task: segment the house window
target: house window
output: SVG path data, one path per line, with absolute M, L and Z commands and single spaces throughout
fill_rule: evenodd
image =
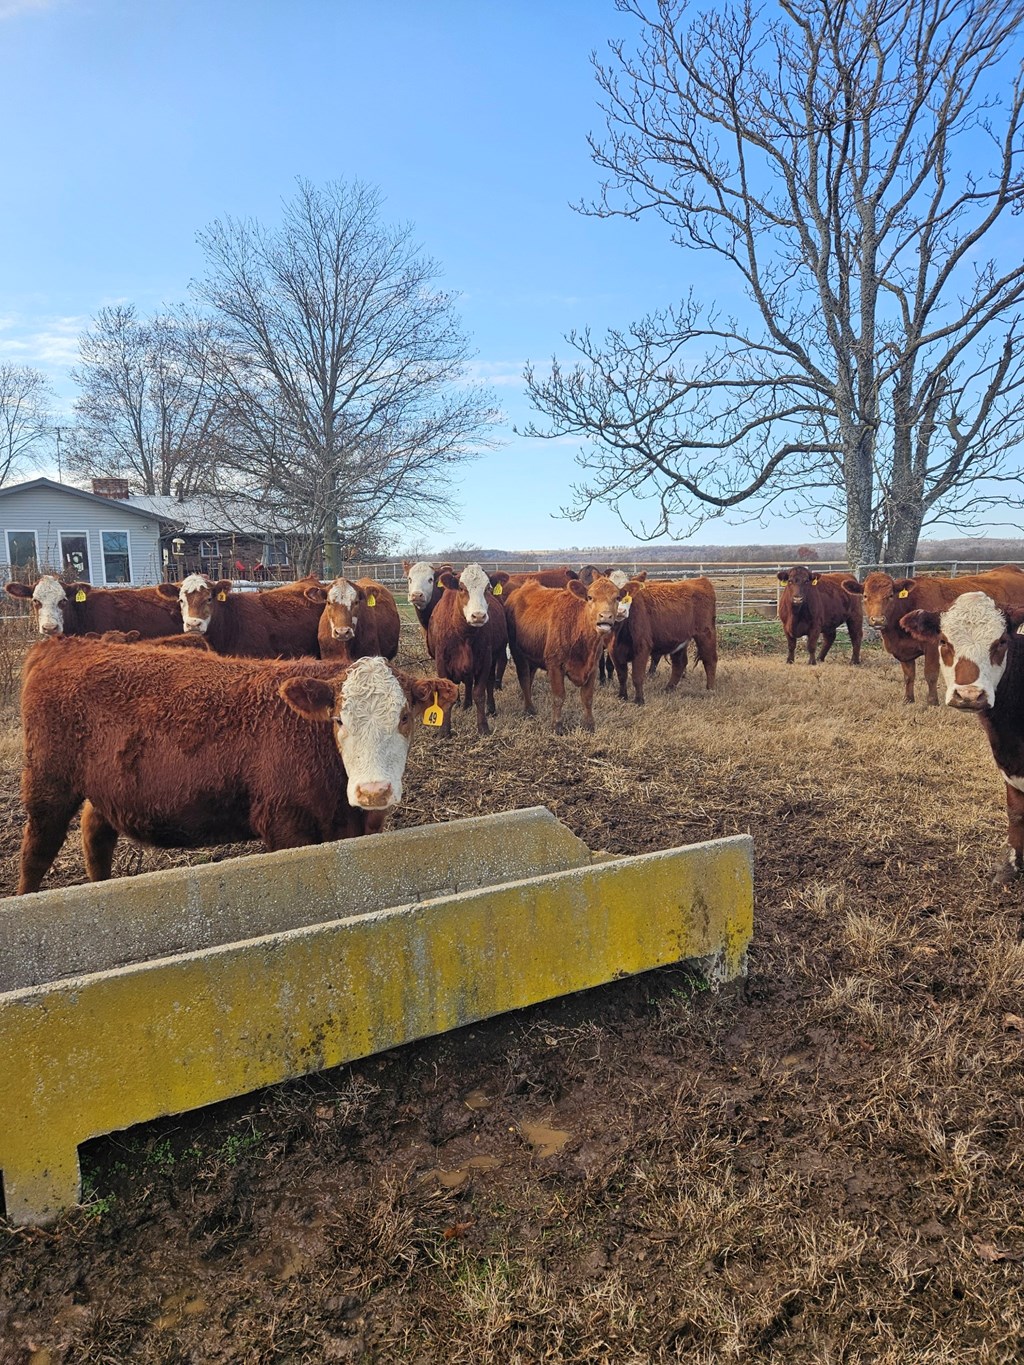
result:
M 287 540 L 281 538 L 267 539 L 264 545 L 263 565 L 268 568 L 286 566 L 290 563 Z
M 200 540 L 199 551 L 201 558 L 220 558 L 220 551 L 219 540 Z
M 34 573 L 38 568 L 38 551 L 36 535 L 35 531 L 7 531 L 8 564 L 11 569 L 31 569 Z
M 60 532 L 61 559 L 64 574 L 74 580 L 90 582 L 90 571 L 88 537 L 86 533 Z
M 131 582 L 131 575 L 129 545 L 129 533 L 125 531 L 102 531 L 101 537 L 104 567 L 104 581 L 108 584 L 126 584 Z

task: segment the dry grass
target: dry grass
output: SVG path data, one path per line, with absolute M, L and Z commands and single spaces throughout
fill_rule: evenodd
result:
M 507 1017 L 227 1106 L 92 1144 L 85 1158 L 94 1205 L 52 1234 L 11 1236 L 0 1271 L 0 1361 L 25 1361 L 28 1342 L 50 1350 L 49 1361 L 376 1361 L 465 1363 L 784 1361 L 791 1365 L 1013 1365 L 1023 1359 L 1024 1040 L 1003 1018 L 1024 1013 L 1021 890 L 992 891 L 987 878 L 1005 838 L 999 781 L 977 722 L 943 710 L 902 707 L 898 669 L 873 649 L 859 671 L 838 658 L 819 669 L 771 656 L 726 652 L 714 696 L 692 677 L 673 698 L 652 687 L 644 710 L 599 696 L 596 734 L 550 735 L 544 690 L 539 721 L 524 722 L 510 672 L 492 738 L 480 740 L 461 711 L 449 744 L 424 731 L 413 748 L 402 825 L 545 802 L 593 847 L 628 853 L 748 829 L 756 843 L 756 939 L 746 991 L 715 996 L 678 968 Z M 538 1121 L 571 1133 L 564 1151 L 541 1159 L 523 1142 L 521 1125 Z M 57 876 L 81 877 L 78 849 L 68 849 Z M 452 1190 L 430 1172 L 470 1171 Z M 418 661 L 419 636 L 406 630 L 406 662 Z M 19 821 L 13 792 L 8 805 L 12 852 Z

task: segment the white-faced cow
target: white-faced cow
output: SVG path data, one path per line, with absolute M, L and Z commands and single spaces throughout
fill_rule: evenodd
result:
M 163 583 L 156 589 L 166 600 L 178 602 L 185 633 L 203 633 L 216 653 L 241 657 L 263 658 L 317 656 L 318 634 L 322 606 L 308 600 L 305 595 L 307 588 L 318 585 L 318 579 L 310 576 L 265 592 L 251 593 L 234 591 L 230 580 L 212 580 L 202 574 L 192 574 L 179 584 Z
M 465 707 L 476 704 L 478 734 L 490 733 L 486 715 L 496 713 L 494 698 L 495 674 L 498 662 L 504 659 L 508 637 L 505 611 L 501 602 L 492 592 L 490 578 L 479 564 L 470 564 L 457 576 L 450 570 L 439 575 L 440 599 L 432 609 L 427 630 L 427 645 L 439 674 L 465 686 Z M 442 734 L 451 734 L 451 714 L 446 712 L 442 727 Z
M 14 600 L 27 601 L 31 606 L 39 633 L 46 637 L 65 635 L 76 636 L 113 630 L 138 631 L 141 636 L 149 638 L 181 633 L 181 619 L 174 602 L 168 602 L 155 587 L 127 588 L 95 588 L 86 582 L 64 583 L 53 575 L 43 575 L 32 588 L 17 582 L 6 583 L 5 590 Z
M 322 606 L 318 635 L 320 658 L 349 662 L 358 658 L 378 655 L 392 660 L 398 652 L 401 622 L 395 600 L 387 588 L 372 579 L 363 578 L 353 582 L 339 576 L 326 589 L 318 584 L 305 589 L 305 596 L 311 602 Z

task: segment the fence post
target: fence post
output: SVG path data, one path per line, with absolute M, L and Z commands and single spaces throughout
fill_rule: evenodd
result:
M 740 624 L 744 624 L 745 600 L 745 576 L 741 574 L 740 581 Z

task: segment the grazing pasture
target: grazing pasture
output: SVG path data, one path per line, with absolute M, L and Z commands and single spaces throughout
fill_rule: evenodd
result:
M 1002 785 L 977 719 L 941 708 L 904 708 L 898 666 L 875 644 L 852 670 L 843 635 L 822 667 L 787 670 L 781 628 L 767 625 L 754 636 L 723 631 L 716 692 L 690 677 L 670 696 L 656 675 L 641 710 L 598 691 L 593 735 L 579 731 L 579 697 L 569 692 L 565 736 L 551 734 L 546 683 L 538 678 L 540 717 L 528 721 L 506 683 L 490 737 L 459 712 L 450 741 L 424 732 L 411 750 L 399 825 L 545 803 L 592 847 L 630 853 L 746 830 L 756 839 L 755 941 L 745 990 L 714 995 L 686 970 L 668 969 L 464 1030 L 223 1106 L 98 1140 L 82 1151 L 91 1204 L 49 1232 L 0 1232 L 0 1362 L 384 1360 L 531 1365 L 535 1362 L 774 1361 L 863 1365 L 1008 1365 L 1024 1357 L 1024 1147 L 1024 960 L 1021 883 L 995 891 L 988 880 L 1004 831 Z M 0 733 L 0 869 L 5 893 L 14 889 L 21 826 L 17 716 Z M 118 849 L 121 874 L 248 850 L 239 845 L 210 855 Z M 419 629 L 404 610 L 399 666 L 431 672 Z M 53 884 L 84 879 L 80 851 L 70 839 L 51 874 Z

